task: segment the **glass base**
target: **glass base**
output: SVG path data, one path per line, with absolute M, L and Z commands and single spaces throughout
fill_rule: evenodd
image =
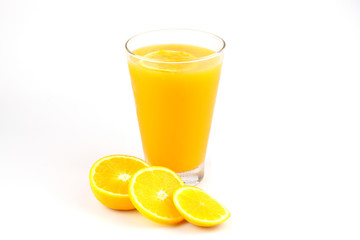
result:
M 203 163 L 197 168 L 189 171 L 178 173 L 177 173 L 183 181 L 184 181 L 185 185 L 190 185 L 194 186 L 198 184 L 203 179 L 204 173 L 204 163 Z

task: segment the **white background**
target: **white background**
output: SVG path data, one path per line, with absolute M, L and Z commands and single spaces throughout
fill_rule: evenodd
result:
M 137 239 L 155 237 L 159 239 L 218 239 L 223 236 L 227 239 L 360 239 L 360 2 L 355 0 L 250 1 L 170 0 L 129 1 L 41 0 L 28 1 L 14 0 L 0 0 L 0 239 L 9 239 Z M 212 229 L 199 228 L 187 223 L 172 227 L 164 226 L 151 222 L 135 211 L 125 212 L 114 211 L 102 206 L 91 193 L 88 181 L 88 173 L 93 163 L 103 156 L 120 153 L 143 157 L 124 47 L 125 40 L 137 33 L 161 28 L 189 28 L 212 32 L 224 38 L 227 44 L 224 63 L 208 149 L 205 180 L 199 185 L 230 209 L 232 216 L 228 221 Z

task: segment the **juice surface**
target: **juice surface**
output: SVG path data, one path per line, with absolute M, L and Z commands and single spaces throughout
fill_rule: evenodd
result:
M 221 56 L 205 57 L 215 53 L 208 49 L 196 46 L 177 44 L 167 44 L 149 46 L 135 50 L 134 53 L 145 58 L 129 57 L 129 68 L 136 105 L 138 119 L 145 157 L 152 165 L 168 167 L 178 173 L 187 171 L 197 168 L 205 159 L 207 145 L 220 74 L 222 61 Z

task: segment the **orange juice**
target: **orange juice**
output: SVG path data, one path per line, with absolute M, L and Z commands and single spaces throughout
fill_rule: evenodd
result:
M 210 129 L 222 64 L 222 57 L 208 49 L 196 46 L 179 44 L 164 44 L 148 46 L 134 50 L 133 53 L 140 57 L 129 56 L 129 68 L 136 105 L 138 119 L 145 158 L 153 165 L 168 167 L 178 173 L 184 172 L 195 169 L 201 165 L 205 158 Z

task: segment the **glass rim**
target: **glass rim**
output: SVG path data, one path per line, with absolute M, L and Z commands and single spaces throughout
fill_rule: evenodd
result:
M 134 57 L 144 61 L 159 63 L 166 63 L 177 64 L 190 63 L 202 61 L 210 59 L 220 55 L 223 51 L 225 49 L 226 45 L 225 41 L 220 37 L 219 36 L 209 32 L 198 30 L 191 29 L 175 28 L 171 28 L 167 29 L 161 29 L 148 31 L 136 34 L 131 37 L 127 40 L 125 44 L 125 48 L 128 54 Z M 185 31 L 202 33 L 207 34 L 221 41 L 222 45 L 220 49 L 209 55 L 203 57 L 199 57 L 193 60 L 188 61 L 174 62 L 156 60 L 146 57 L 138 55 L 132 52 L 128 47 L 129 42 L 135 38 L 145 34 L 156 32 L 160 32 L 163 31 Z

